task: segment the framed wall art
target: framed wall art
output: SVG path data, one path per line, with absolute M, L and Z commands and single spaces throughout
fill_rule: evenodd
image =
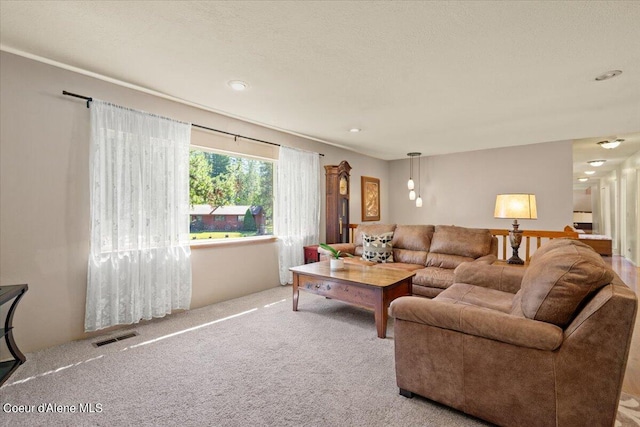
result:
M 380 221 L 380 180 L 376 178 L 363 176 L 361 178 L 361 196 L 362 208 L 361 212 L 362 216 L 362 221 Z

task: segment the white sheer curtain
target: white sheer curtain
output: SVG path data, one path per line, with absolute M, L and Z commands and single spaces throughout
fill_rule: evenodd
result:
M 277 169 L 277 183 L 275 207 L 275 232 L 279 240 L 279 269 L 280 281 L 282 285 L 292 282 L 292 274 L 288 268 L 304 264 L 303 246 L 317 244 L 319 240 L 320 202 L 320 169 L 319 154 L 299 150 L 287 147 L 280 147 Z
M 161 317 L 175 309 L 189 309 L 191 297 L 191 275 L 189 233 L 189 163 L 190 125 L 172 120 L 94 100 L 91 106 L 90 196 L 91 212 L 91 235 L 85 321 L 85 331 L 92 331 L 119 324 L 128 324 L 155 317 Z

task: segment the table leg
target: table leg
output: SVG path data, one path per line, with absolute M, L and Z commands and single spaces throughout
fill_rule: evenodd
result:
M 299 285 L 299 278 L 298 273 L 294 272 L 293 275 L 293 311 L 297 311 L 299 294 L 298 283 Z
M 383 293 L 380 291 L 376 298 L 375 310 L 374 314 L 377 332 L 379 338 L 386 338 L 386 333 L 388 317 L 388 312 L 386 307 L 385 300 Z

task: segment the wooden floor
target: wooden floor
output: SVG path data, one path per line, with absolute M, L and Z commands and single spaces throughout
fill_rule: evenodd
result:
M 640 314 L 636 318 L 635 326 L 622 390 L 627 393 L 640 396 Z M 603 257 L 606 262 L 608 262 L 621 278 L 636 294 L 640 300 L 640 268 L 634 266 L 623 258 L 619 256 Z

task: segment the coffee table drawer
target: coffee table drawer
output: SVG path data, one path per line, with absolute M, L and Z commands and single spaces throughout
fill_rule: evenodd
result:
M 319 278 L 309 277 L 301 277 L 298 286 L 305 291 L 339 300 L 373 308 L 375 305 L 377 291 L 374 289 L 365 287 L 354 284 L 336 283 L 336 282 Z

